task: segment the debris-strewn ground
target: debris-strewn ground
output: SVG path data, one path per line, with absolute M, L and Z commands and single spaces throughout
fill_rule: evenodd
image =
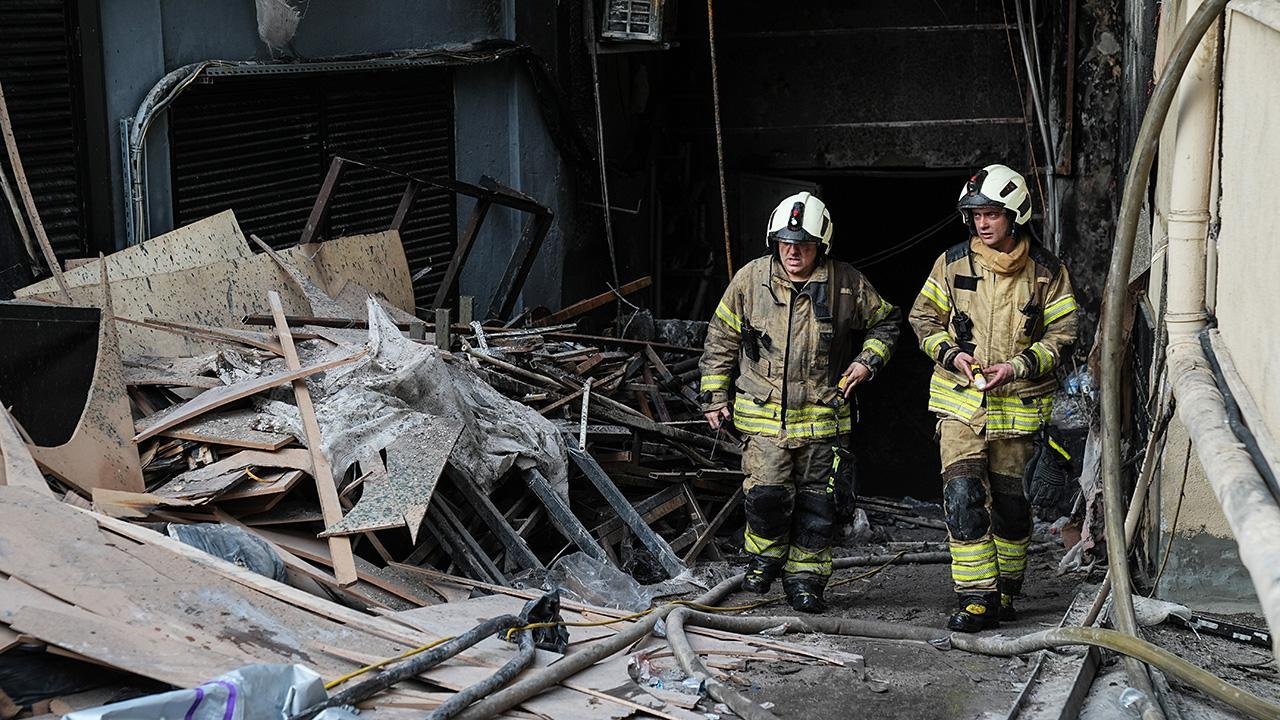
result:
M 822 665 L 804 666 L 786 662 L 758 661 L 749 664 L 752 697 L 775 703 L 778 717 L 812 720 L 876 717 L 963 718 L 1003 717 L 1024 685 L 1031 663 L 1018 659 L 984 657 L 958 651 L 943 652 L 919 643 L 843 637 L 790 635 L 786 639 L 822 650 L 839 650 L 864 656 L 866 680 L 856 670 Z M 942 628 L 956 604 L 947 564 L 890 566 L 871 577 L 828 590 L 829 615 Z M 1031 555 L 1026 595 L 1019 604 L 1020 619 L 1002 626 L 1000 633 L 1028 633 L 1059 623 L 1080 583 L 1080 575 L 1054 576 L 1060 552 Z M 891 532 L 895 540 L 929 540 L 945 550 L 945 535 L 940 529 L 894 527 Z M 785 602 L 749 611 L 753 614 L 793 614 Z M 838 549 L 839 556 L 884 551 L 883 547 L 848 546 Z M 871 567 L 836 572 L 832 582 L 863 574 Z M 726 604 L 750 603 L 755 597 L 738 592 Z

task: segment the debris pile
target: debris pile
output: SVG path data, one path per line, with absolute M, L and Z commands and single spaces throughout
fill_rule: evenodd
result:
M 613 635 L 657 596 L 707 585 L 687 570 L 698 557 L 722 559 L 715 539 L 741 499 L 736 439 L 707 431 L 695 395 L 698 350 L 682 325 L 685 343 L 579 334 L 572 320 L 646 285 L 643 280 L 545 317 L 488 325 L 438 312 L 434 325 L 417 319 L 407 262 L 394 231 L 307 244 L 278 252 L 255 239 L 256 254 L 229 211 L 66 272 L 66 290 L 45 281 L 0 306 L 0 330 L 11 350 L 0 364 L 9 415 L 0 426 L 4 481 L 0 571 L 3 575 L 0 668 L 78 661 L 114 668 L 116 675 L 70 673 L 68 683 L 6 681 L 5 717 L 36 711 L 68 712 L 117 700 L 123 687 L 136 694 L 194 686 L 260 662 L 301 664 L 329 680 L 466 630 L 480 618 L 506 613 L 555 586 L 593 606 L 563 603 L 563 613 L 585 622 L 613 618 L 618 625 L 571 629 L 569 645 Z M 685 717 L 700 699 L 646 678 L 647 689 L 605 695 L 628 670 L 624 653 L 612 678 L 600 666 L 524 707 L 549 716 L 575 717 L 604 698 L 619 718 L 641 707 L 663 717 Z M 511 650 L 492 637 L 426 674 L 361 702 L 365 708 L 433 708 L 500 665 Z M 710 645 L 748 658 L 747 640 L 707 630 Z M 547 665 L 556 655 L 540 648 L 532 664 Z

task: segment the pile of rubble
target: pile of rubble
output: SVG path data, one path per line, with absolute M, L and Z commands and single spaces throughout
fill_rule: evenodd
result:
M 657 595 L 707 586 L 686 569 L 698 557 L 721 558 L 715 539 L 741 498 L 736 440 L 707 430 L 696 401 L 697 328 L 674 322 L 685 343 L 577 334 L 569 321 L 645 285 L 636 282 L 520 327 L 417 319 L 409 271 L 396 232 L 334 239 L 277 252 L 257 241 L 256 254 L 229 211 L 63 273 L 64 289 L 50 280 L 28 287 L 0 309 L 6 356 L 0 369 L 12 413 L 0 422 L 4 467 L 0 540 L 0 667 L 30 668 L 18 697 L 0 697 L 0 717 L 69 711 L 167 687 L 187 688 L 254 663 L 301 663 L 328 680 L 463 631 L 482 618 L 514 611 L 549 586 L 569 592 L 561 612 L 612 625 L 571 629 L 567 647 L 614 635 Z M 448 664 L 361 704 L 378 709 L 435 707 L 507 651 L 494 648 L 460 665 Z M 601 676 L 543 695 L 525 708 L 549 716 L 574 717 L 617 682 Z M 608 696 L 618 717 L 644 707 L 660 717 L 684 717 L 700 696 L 666 697 L 651 684 L 643 699 Z M 725 650 L 750 655 L 745 639 L 707 630 Z M 79 662 L 113 668 L 87 684 Z

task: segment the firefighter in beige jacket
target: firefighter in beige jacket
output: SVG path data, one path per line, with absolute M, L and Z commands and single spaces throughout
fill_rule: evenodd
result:
M 967 182 L 957 205 L 972 238 L 939 256 L 910 311 L 909 320 L 924 351 L 936 364 L 930 383 L 929 409 L 938 414 L 944 503 L 952 559 L 951 574 L 961 607 L 950 619 L 949 629 L 970 632 L 996 626 L 1000 618 L 1014 619 L 1012 598 L 1021 592 L 1032 525 L 1031 505 L 1024 495 L 1022 477 L 1033 454 L 1035 438 L 1049 420 L 1057 382 L 1055 373 L 1065 346 L 1076 338 L 1076 305 L 1067 270 L 1060 260 L 1020 229 L 1031 216 L 1031 201 L 1024 178 L 1004 165 L 989 165 Z
M 703 410 L 714 429 L 729 419 L 747 437 L 742 459 L 747 524 L 743 545 L 752 559 L 742 586 L 750 591 L 764 593 L 780 573 L 792 607 L 809 613 L 822 610 L 822 593 L 831 573 L 831 542 L 839 484 L 834 481 L 838 458 L 852 459 L 841 439 L 851 431 L 852 415 L 849 399 L 855 385 L 871 378 L 888 359 L 897 338 L 901 312 L 882 298 L 853 266 L 826 258 L 832 232 L 831 218 L 822 201 L 806 192 L 787 198 L 771 214 L 767 229 L 768 255 L 751 262 L 734 275 L 710 323 L 700 369 Z

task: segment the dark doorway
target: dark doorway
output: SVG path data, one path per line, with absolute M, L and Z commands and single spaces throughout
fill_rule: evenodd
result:
M 834 221 L 833 257 L 853 263 L 889 301 L 902 309 L 904 319 L 898 346 L 888 365 L 875 380 L 858 393 L 860 420 L 854 432 L 863 492 L 871 495 L 906 496 L 932 500 L 940 498 L 939 461 L 934 435 L 935 417 L 927 411 L 927 387 L 933 363 L 923 354 L 905 318 L 936 257 L 948 247 L 964 240 L 966 234 L 954 209 L 955 199 L 969 172 L 963 171 L 921 174 L 908 172 L 815 177 Z

